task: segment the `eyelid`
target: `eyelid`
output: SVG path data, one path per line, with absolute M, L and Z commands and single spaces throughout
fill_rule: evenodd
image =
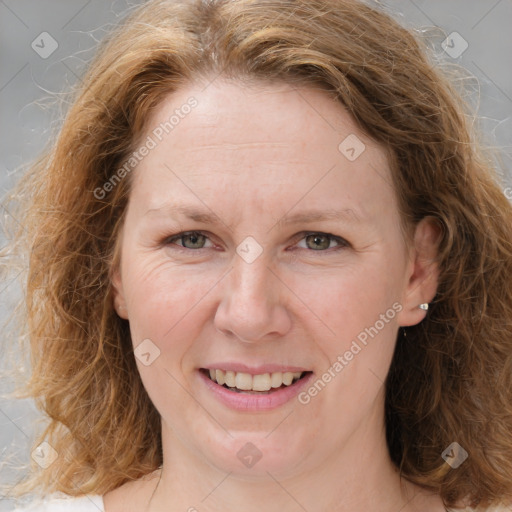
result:
M 296 234 L 293 238 L 295 240 L 294 245 L 308 236 L 313 235 L 321 235 L 326 236 L 338 243 L 338 246 L 323 250 L 319 250 L 317 251 L 308 249 L 300 248 L 313 253 L 330 253 L 335 250 L 351 247 L 351 245 L 348 241 L 341 237 L 327 232 L 317 231 L 304 231 Z M 214 247 L 205 247 L 197 249 L 190 249 L 171 242 L 173 240 L 179 239 L 184 236 L 192 234 L 199 234 L 206 237 L 212 244 L 214 243 L 207 232 L 199 230 L 188 230 L 190 231 L 185 231 L 166 237 L 162 242 L 162 246 L 173 245 L 179 250 L 188 251 L 199 251 L 203 249 L 211 249 Z

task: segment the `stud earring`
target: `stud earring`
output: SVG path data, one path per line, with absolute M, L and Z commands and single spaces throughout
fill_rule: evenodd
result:
M 418 306 L 421 310 L 428 311 L 429 307 L 429 304 L 427 303 L 423 303 Z

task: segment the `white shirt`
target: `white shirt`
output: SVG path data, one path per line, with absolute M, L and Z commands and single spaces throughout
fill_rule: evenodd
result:
M 73 497 L 60 493 L 55 493 L 45 499 L 40 498 L 21 508 L 15 508 L 14 512 L 105 512 L 104 508 L 103 497 L 99 495 L 87 495 L 79 497 Z
M 79 497 L 73 497 L 60 493 L 56 493 L 43 500 L 39 499 L 31 503 L 24 508 L 15 508 L 14 512 L 105 512 L 103 498 L 101 495 L 87 495 Z M 506 507 L 491 508 L 488 512 L 512 512 L 512 508 Z M 457 512 L 472 512 L 473 509 L 466 508 L 464 509 L 457 509 Z

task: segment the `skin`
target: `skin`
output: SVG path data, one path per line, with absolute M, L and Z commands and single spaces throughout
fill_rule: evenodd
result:
M 148 367 L 136 360 L 143 384 L 162 417 L 163 469 L 138 481 L 130 482 L 104 496 L 106 512 L 133 511 L 324 511 L 378 510 L 382 512 L 444 511 L 440 498 L 400 479 L 388 456 L 384 426 L 384 382 L 392 358 L 398 327 L 419 324 L 426 315 L 417 305 L 433 300 L 439 273 L 434 261 L 439 233 L 429 218 L 419 222 L 411 245 L 404 242 L 386 152 L 359 130 L 346 111 L 323 91 L 280 84 L 243 85 L 220 78 L 209 85 L 194 83 L 168 96 L 152 114 L 145 137 L 193 95 L 199 104 L 138 164 L 122 232 L 120 267 L 113 269 L 114 299 L 118 314 L 129 321 L 134 348 L 149 338 L 161 353 Z M 234 411 L 215 400 L 198 377 L 197 369 L 218 361 L 238 361 L 253 365 L 271 362 L 301 366 L 321 376 L 351 345 L 361 331 L 372 325 L 396 302 L 402 309 L 307 405 L 294 400 L 267 412 Z M 278 219 L 311 209 L 351 209 L 348 219 L 278 224 Z M 165 205 L 184 204 L 215 214 L 217 223 L 193 221 L 169 211 Z M 236 247 L 251 235 L 264 250 L 250 265 L 236 253 Z M 351 133 L 366 145 L 359 158 L 349 161 L 337 147 Z M 263 454 L 251 469 L 242 465 L 236 453 L 249 441 Z M 327 238 L 320 251 L 305 232 L 334 234 L 349 244 Z M 208 237 L 199 241 L 169 237 L 194 229 Z

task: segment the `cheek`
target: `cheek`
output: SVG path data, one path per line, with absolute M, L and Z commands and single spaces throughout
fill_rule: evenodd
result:
M 208 314 L 204 307 L 204 298 L 219 279 L 191 269 L 186 271 L 156 258 L 141 258 L 138 262 L 133 259 L 125 268 L 126 284 L 125 289 L 128 299 L 128 305 L 130 329 L 138 370 L 144 386 L 155 406 L 163 417 L 168 417 L 174 410 L 182 410 L 190 406 L 188 394 L 183 391 L 185 383 L 184 374 L 187 364 L 187 352 L 204 327 Z M 143 355 L 150 354 L 145 360 Z
M 360 262 L 323 273 L 317 273 L 313 278 L 309 276 L 290 276 L 289 282 L 297 297 L 303 304 L 304 313 L 311 317 L 316 326 L 315 330 L 318 338 L 330 356 L 348 347 L 353 339 L 366 329 L 378 322 L 378 330 L 389 331 L 395 324 L 396 309 L 391 306 L 400 298 L 399 280 L 389 261 L 368 258 L 365 262 Z M 385 326 L 382 326 L 380 321 L 381 315 L 385 315 Z
M 319 285 L 304 301 L 316 315 L 311 324 L 316 326 L 312 332 L 318 349 L 324 356 L 324 367 L 320 369 L 317 379 L 301 398 L 301 404 L 311 403 L 312 407 L 308 410 L 309 420 L 314 423 L 320 415 L 319 410 L 327 411 L 330 421 L 343 423 L 343 433 L 357 428 L 358 423 L 373 407 L 377 398 L 383 393 L 384 384 L 394 352 L 397 328 L 396 319 L 402 305 L 395 299 L 399 295 L 397 289 L 390 286 L 389 279 L 382 279 L 382 272 L 366 268 L 350 273 L 340 273 L 337 278 L 333 277 L 314 281 Z
M 128 306 L 130 325 L 135 346 L 142 339 L 149 338 L 154 340 L 157 345 L 163 349 L 170 345 L 176 346 L 181 338 L 190 339 L 194 331 L 200 327 L 198 316 L 202 311 L 201 302 L 219 279 L 211 273 L 200 272 L 196 269 L 184 269 L 152 257 L 126 266 L 127 285 L 125 289 L 128 299 Z
M 309 309 L 315 313 L 311 324 L 315 326 L 312 331 L 317 347 L 324 354 L 324 366 L 318 376 L 325 383 L 326 393 L 313 389 L 311 399 L 324 406 L 337 418 L 341 410 L 355 421 L 372 404 L 382 389 L 393 355 L 397 331 L 397 314 L 401 310 L 398 270 L 391 260 L 376 256 L 356 265 L 352 265 L 306 282 L 296 279 L 294 285 L 297 292 Z M 316 388 L 323 389 L 321 382 Z M 305 395 L 304 400 L 310 399 Z

